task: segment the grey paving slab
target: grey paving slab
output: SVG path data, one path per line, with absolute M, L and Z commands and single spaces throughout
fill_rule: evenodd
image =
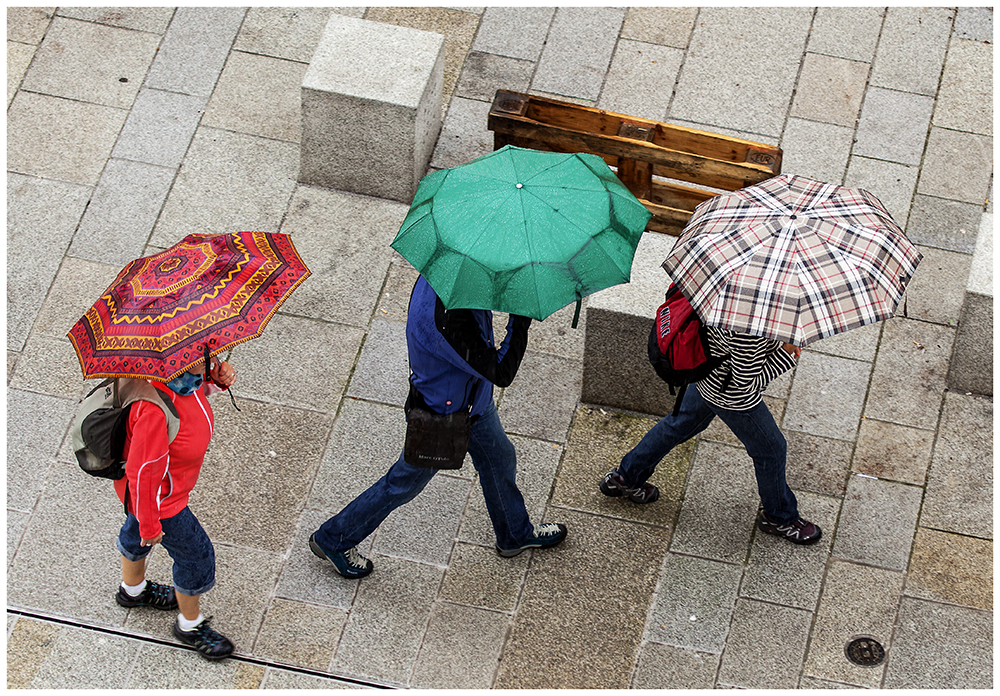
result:
M 874 194 L 885 206 L 899 226 L 905 230 L 912 201 L 920 170 L 916 167 L 851 155 L 844 180 L 845 186 L 864 189 Z
M 732 563 L 742 563 L 746 556 L 756 514 L 760 504 L 752 461 L 743 449 L 709 442 L 699 442 L 691 468 L 680 514 L 671 544 L 671 551 Z M 723 535 L 718 530 L 727 530 Z
M 7 113 L 8 130 L 14 135 L 7 142 L 7 167 L 9 171 L 85 185 L 96 185 L 127 114 L 120 109 L 21 91 L 13 99 Z
M 572 321 L 575 311 L 575 303 L 559 310 L 541 322 L 532 322 L 528 337 L 528 350 L 535 351 L 581 360 L 584 353 L 586 322 L 586 301 L 584 301 L 577 327 L 572 329 Z M 507 316 L 494 314 L 502 320 L 503 328 L 507 326 Z
M 501 650 L 510 619 L 506 614 L 441 602 L 436 602 L 432 611 L 423 645 L 420 650 L 411 681 L 413 688 L 464 689 L 489 689 L 500 661 Z
M 187 95 L 155 89 L 143 88 L 138 93 L 112 152 L 113 157 L 177 169 L 179 167 L 201 118 L 207 102 L 207 97 Z
M 136 665 L 128 674 L 127 689 L 178 689 L 191 688 L 194 683 L 203 688 L 214 689 L 246 687 L 238 681 L 238 676 L 247 668 L 246 664 L 230 659 L 214 664 L 197 657 L 187 649 L 144 644 L 134 659 Z
M 631 688 L 640 689 L 713 689 L 721 655 L 701 652 L 647 641 L 643 646 L 633 677 Z
M 956 129 L 993 136 L 992 80 L 993 51 L 991 44 L 968 40 L 956 39 L 950 43 L 934 114 L 934 124 L 939 127 Z
M 935 434 L 933 430 L 919 429 L 867 418 L 861 421 L 852 467 L 853 471 L 883 479 L 918 485 L 924 485 L 930 463 Z
M 348 682 L 340 681 L 335 678 L 326 678 L 313 674 L 293 671 L 272 667 L 268 667 L 265 671 L 265 675 L 258 688 L 272 690 L 279 689 L 283 690 L 302 689 L 363 689 L 368 688 Z
M 498 88 L 519 92 L 527 92 L 535 66 L 534 62 L 502 56 L 484 52 L 472 51 L 466 60 L 455 90 L 455 96 L 492 103 Z
M 973 259 L 972 268 L 970 272 L 967 287 L 968 292 L 993 297 L 993 267 L 992 263 L 993 251 L 993 212 L 987 212 L 982 216 Z
M 683 555 L 671 552 L 665 558 L 660 574 L 659 587 L 646 624 L 644 639 L 684 649 L 715 654 L 719 654 L 723 651 L 737 597 L 742 569 L 736 565 Z
M 776 607 L 767 603 L 741 599 L 736 602 L 733 614 L 733 624 L 730 630 L 718 675 L 718 684 L 750 688 L 795 688 L 805 653 L 812 616 L 811 612 L 785 607 Z M 780 645 L 782 649 L 769 651 L 761 656 L 761 644 Z
M 438 473 L 414 500 L 393 512 L 380 526 L 374 542 L 373 549 L 375 553 L 441 566 L 447 566 L 473 483 L 467 479 Z
M 43 41 L 36 52 L 31 66 L 24 77 L 23 88 L 29 91 L 114 107 L 127 108 L 131 105 L 156 54 L 160 39 L 158 35 L 92 23 L 56 17 L 49 28 Z
M 68 247 L 92 191 L 91 187 L 7 173 L 7 232 L 6 241 L 7 305 L 6 314 L 8 350 L 22 350 L 41 306 L 59 270 L 60 258 Z M 40 247 L 57 253 L 41 255 L 36 252 Z M 61 200 L 61 206 L 48 205 L 51 200 Z
M 176 11 L 146 78 L 146 87 L 206 97 L 210 96 L 246 13 L 246 7 L 179 7 Z
M 919 683 L 919 688 L 993 689 L 993 622 L 991 613 L 904 597 L 900 605 L 899 624 L 893 648 L 888 657 L 885 678 L 885 688 L 911 688 Z
M 937 92 L 954 12 L 951 8 L 935 7 L 926 8 L 908 7 L 888 7 L 871 73 L 871 85 L 932 96 Z
M 624 24 L 620 33 L 620 38 L 679 48 L 687 48 L 696 20 L 698 11 L 698 7 L 630 7 L 627 12 Z
M 174 13 L 174 8 L 170 7 L 59 7 L 57 14 L 62 17 L 68 17 L 107 25 L 157 34 L 164 34 Z
M 93 632 L 82 628 L 54 625 L 26 619 L 18 622 L 11 640 L 31 645 L 40 640 L 51 643 L 47 646 L 37 646 L 35 656 L 41 658 L 35 665 L 20 664 L 14 671 L 13 680 L 8 675 L 8 688 L 55 689 L 118 689 L 126 687 L 129 671 L 120 667 L 135 662 L 141 650 L 141 643 L 131 638 L 102 634 L 99 639 Z
M 605 73 L 610 65 L 618 34 L 625 16 L 625 9 L 613 7 L 559 7 L 552 22 L 532 83 L 532 88 L 540 91 L 585 99 L 596 102 L 599 96 Z
M 600 108 L 637 117 L 661 121 L 665 118 L 672 93 L 672 86 L 676 82 L 684 57 L 684 52 L 679 49 L 660 46 L 632 40 L 621 39 L 618 43 L 597 104 Z
M 59 448 L 76 408 L 74 401 L 7 387 L 7 507 L 27 512 L 34 510 L 38 497 L 46 486 L 46 474 L 52 466 L 61 466 L 55 461 Z
M 821 181 L 838 184 L 842 183 L 853 143 L 854 129 L 850 128 L 798 118 L 788 118 L 780 143 L 783 151 L 782 172 L 799 174 Z
M 204 125 L 297 143 L 301 142 L 301 125 L 302 83 L 309 64 L 234 50 L 225 65 L 202 119 Z
M 67 257 L 56 275 L 34 322 L 33 332 L 35 336 L 44 336 L 67 340 L 67 350 L 75 354 L 66 337 L 67 332 L 114 280 L 121 268 Z M 82 372 L 76 377 L 82 380 Z M 82 382 L 77 381 L 78 386 L 82 386 Z
M 444 572 L 443 568 L 381 556 L 375 558 L 378 569 L 359 584 L 358 592 L 331 668 L 341 674 L 352 674 L 397 684 L 407 684 L 414 668 L 420 646 L 424 638 L 437 590 Z
M 830 496 L 842 496 L 845 489 L 847 477 L 850 470 L 852 452 L 854 447 L 852 442 L 833 438 L 828 438 L 787 429 L 784 433 L 787 445 L 786 468 L 786 479 L 790 487 L 796 490 L 809 491 Z
M 175 169 L 121 159 L 111 158 L 108 162 L 84 214 L 69 250 L 70 255 L 96 262 L 122 267 L 132 260 L 141 257 L 174 179 Z
M 475 40 L 472 46 L 472 50 L 536 62 L 541 55 L 556 8 L 552 7 L 488 7 L 483 14 Z
M 516 606 L 530 559 L 528 553 L 512 558 L 504 558 L 498 555 L 493 548 L 460 542 L 455 544 L 439 594 L 439 600 L 511 614 Z
M 690 45 L 689 52 L 671 109 L 670 117 L 721 127 L 737 129 L 778 137 L 781 132 L 794 87 L 813 12 L 811 8 L 701 8 Z M 726 65 L 726 71 L 720 74 L 719 65 Z
M 902 571 L 906 570 L 920 509 L 922 494 L 922 488 L 873 478 L 863 475 L 854 475 L 849 479 L 832 552 L 833 556 L 889 569 Z
M 531 566 L 494 686 L 498 688 L 627 688 L 639 649 L 643 632 L 642 620 L 622 621 L 636 606 L 646 607 L 651 601 L 666 548 L 665 530 L 563 510 L 549 510 L 546 519 L 558 517 L 569 527 L 566 541 L 552 549 L 532 551 Z M 587 578 L 602 577 L 602 583 L 596 586 Z M 637 547 L 645 551 L 640 555 L 629 551 Z M 537 668 L 540 660 L 545 668 Z
M 871 62 L 875 54 L 886 9 L 879 7 L 839 7 L 818 7 L 816 11 L 807 48 L 811 52 L 853 60 Z
M 958 38 L 991 43 L 993 36 L 993 13 L 991 7 L 959 7 L 955 18 L 953 35 Z
M 242 230 L 277 231 L 295 187 L 295 178 L 298 166 L 298 149 L 295 144 L 212 128 L 201 127 L 197 130 L 149 243 L 167 248 L 192 232 L 217 234 Z
M 75 352 L 68 341 L 42 336 L 32 335 L 28 340 L 7 388 L 34 392 L 69 399 L 74 405 L 81 395 L 81 367 Z
M 968 254 L 973 252 L 982 215 L 982 205 L 955 201 L 921 194 L 917 194 L 914 199 L 906 231 L 908 238 L 916 244 Z
M 851 441 L 855 438 L 861 415 L 862 406 L 873 364 L 868 362 L 852 360 L 807 351 L 800 357 L 783 421 L 783 428 L 819 436 Z
M 721 443 L 737 447 L 742 447 L 742 443 L 724 422 L 717 418 L 713 418 L 709 425 L 700 435 L 702 439 Z M 764 402 L 776 423 L 781 424 L 786 404 L 785 400 L 772 397 L 764 393 Z
M 35 45 L 41 43 L 55 13 L 56 7 L 6 7 L 7 31 L 7 40 L 20 42 Z
M 993 141 L 990 137 L 950 130 L 932 126 L 919 182 L 918 193 L 983 205 L 989 188 L 992 171 L 992 155 Z
M 320 7 L 249 7 L 233 46 L 237 50 L 306 63 L 310 61 L 331 13 L 338 8 Z M 354 8 L 362 12 L 364 8 Z
M 808 351 L 822 353 L 857 360 L 872 362 L 875 357 L 882 329 L 882 322 L 877 323 L 858 328 L 817 341 L 808 346 Z
M 283 311 L 307 317 L 364 327 L 368 326 L 394 253 L 389 246 L 406 214 L 408 206 L 395 202 L 314 187 L 298 186 L 295 190 L 281 226 L 281 231 L 291 235 L 297 250 L 312 274 L 283 305 Z
M 414 268 L 404 261 L 400 266 L 394 262 L 390 267 L 378 302 L 374 316 L 389 322 L 405 323 L 407 317 L 409 301 L 414 286 L 419 274 Z
M 990 541 L 919 527 L 916 534 L 905 587 L 905 595 L 938 602 L 944 602 L 989 610 L 993 609 L 993 543 Z
M 928 247 L 918 246 L 918 250 L 923 256 L 920 266 L 907 288 L 906 295 L 907 317 L 950 326 L 955 326 L 959 321 L 972 259 L 970 255 Z
M 930 469 L 920 521 L 922 526 L 989 539 L 993 538 L 992 520 L 993 496 L 992 440 L 993 405 L 991 399 L 948 392 L 945 396 L 940 428 Z
M 987 336 L 992 336 L 993 326 L 993 297 L 969 292 L 963 304 L 963 314 L 955 342 L 956 348 L 952 356 L 947 379 L 948 387 L 963 391 L 992 395 L 993 390 L 992 343 Z
M 852 685 L 856 687 L 879 688 L 886 664 L 873 667 L 857 666 L 845 657 L 845 645 L 858 636 L 870 636 L 880 642 L 891 656 L 893 631 L 903 583 L 903 574 L 888 570 L 831 560 L 818 610 L 815 617 L 810 644 L 803 669 L 803 675 Z
M 504 390 L 499 414 L 507 432 L 534 438 L 563 443 L 575 411 L 580 392 L 582 377 L 582 367 L 579 361 L 555 356 L 531 352 L 525 354 L 514 382 Z
M 490 106 L 489 102 L 457 97 L 452 99 L 433 153 L 430 164 L 431 170 L 455 167 L 492 152 L 494 140 L 492 132 L 487 129 L 487 122 Z
M 35 46 L 31 45 L 7 41 L 7 72 L 6 76 L 7 92 L 7 106 L 9 107 L 12 100 L 21 83 L 35 52 Z
M 864 413 L 865 417 L 922 428 L 932 429 L 936 427 L 940 411 L 941 397 L 944 391 L 948 357 L 951 353 L 954 336 L 954 329 L 908 319 L 895 318 L 886 321 L 878 355 L 872 375 L 870 388 Z
M 864 104 L 861 110 L 853 154 L 911 165 L 919 165 L 923 154 L 925 141 L 935 101 L 932 97 L 872 87 L 865 92 Z
M 253 647 L 253 653 L 263 658 L 325 671 L 329 665 L 347 619 L 347 612 L 340 609 L 275 598 L 269 606 L 261 631 Z
M 823 531 L 823 537 L 815 544 L 808 546 L 797 546 L 771 535 L 756 532 L 739 590 L 739 596 L 814 612 L 821 595 L 823 580 L 837 525 L 840 503 L 837 498 L 801 493 L 797 495 L 800 515 L 818 525 Z
M 409 392 L 409 377 L 410 373 L 407 351 L 406 325 L 402 323 L 384 321 L 375 318 L 367 334 L 347 392 L 348 397 L 365 399 L 402 407 Z
M 18 511 L 6 508 L 6 530 L 7 558 L 6 567 L 9 568 L 14 557 L 29 519 L 31 513 Z
M 847 60 L 815 53 L 805 53 L 790 116 L 852 128 L 857 121 L 865 91 L 870 65 L 864 62 Z
M 8 615 L 7 645 L 8 649 L 7 666 L 7 688 L 29 688 L 48 656 L 52 651 L 61 629 L 55 624 L 28 618 L 19 618 L 12 626 Z

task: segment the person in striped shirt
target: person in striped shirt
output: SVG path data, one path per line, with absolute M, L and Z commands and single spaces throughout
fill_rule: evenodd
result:
M 636 503 L 645 504 L 657 501 L 659 489 L 648 481 L 661 459 L 675 447 L 701 433 L 717 415 L 740 440 L 753 461 L 762 508 L 756 522 L 759 529 L 798 544 L 813 544 L 822 537 L 820 527 L 800 517 L 795 496 L 785 478 L 786 441 L 762 398 L 762 393 L 770 381 L 794 366 L 801 349 L 791 344 L 707 326 L 708 347 L 712 356 L 723 358 L 722 363 L 705 378 L 686 390 L 678 413 L 668 415 L 658 422 L 631 451 L 623 457 L 618 468 L 607 473 L 600 484 L 600 489 L 606 496 L 623 496 Z

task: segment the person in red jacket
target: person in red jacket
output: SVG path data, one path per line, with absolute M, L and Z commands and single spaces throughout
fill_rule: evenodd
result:
M 183 374 L 166 383 L 151 381 L 154 387 L 169 395 L 178 413 L 180 424 L 174 440 L 168 443 L 167 420 L 159 406 L 143 401 L 135 402 L 129 414 L 124 452 L 126 457 L 125 477 L 115 482 L 115 487 L 128 515 L 118 537 L 117 547 L 121 555 L 122 583 L 116 595 L 116 602 L 125 608 L 148 606 L 163 610 L 180 610 L 172 632 L 180 641 L 193 647 L 207 659 L 219 659 L 232 655 L 234 648 L 232 642 L 209 626 L 209 620 L 201 615 L 199 597 L 213 587 L 215 582 L 215 554 L 210 539 L 188 506 L 189 495 L 198 478 L 213 431 L 214 417 L 207 396 L 236 382 L 235 370 L 227 363 L 213 359 L 209 382 L 205 382 L 202 361 Z M 173 560 L 173 586 L 145 580 L 146 558 L 156 544 L 161 544 Z

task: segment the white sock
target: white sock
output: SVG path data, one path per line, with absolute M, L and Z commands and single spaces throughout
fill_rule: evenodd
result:
M 129 596 L 134 597 L 139 596 L 146 587 L 147 581 L 144 579 L 140 584 L 132 586 L 127 584 L 123 581 L 121 584 L 121 586 Z
M 178 624 L 181 631 L 189 632 L 195 629 L 204 619 L 203 615 L 200 612 L 198 616 L 195 620 L 187 620 L 181 613 L 178 618 Z

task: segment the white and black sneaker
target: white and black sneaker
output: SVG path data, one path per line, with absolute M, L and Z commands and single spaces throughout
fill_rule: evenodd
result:
M 501 549 L 498 545 L 496 548 L 499 555 L 503 557 L 515 557 L 527 549 L 552 547 L 557 545 L 565 539 L 567 532 L 566 525 L 554 523 L 546 523 L 539 525 L 535 525 L 532 537 L 517 547 L 509 549 Z
M 616 497 L 623 496 L 638 504 L 654 503 L 659 497 L 659 491 L 656 486 L 647 482 L 631 488 L 617 469 L 607 473 L 600 484 L 600 490 L 605 496 Z
M 772 520 L 761 510 L 756 523 L 758 528 L 763 532 L 784 538 L 796 544 L 805 545 L 810 545 L 819 541 L 822 535 L 820 527 L 811 522 L 800 518 L 788 523 L 777 523 Z

